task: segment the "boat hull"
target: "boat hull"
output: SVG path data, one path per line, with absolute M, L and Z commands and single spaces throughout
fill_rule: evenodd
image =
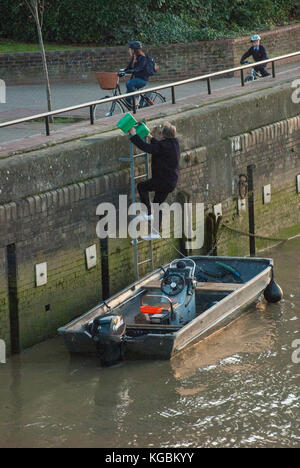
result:
M 248 305 L 254 302 L 263 292 L 271 281 L 273 264 L 271 259 L 248 259 L 230 258 L 230 261 L 243 262 L 247 267 L 247 261 L 257 269 L 258 264 L 262 261 L 259 272 L 232 291 L 227 293 L 221 300 L 210 307 L 185 326 L 172 330 L 164 331 L 154 327 L 145 334 L 137 334 L 130 337 L 130 333 L 125 335 L 122 345 L 122 354 L 126 360 L 149 359 L 166 360 L 190 346 L 204 339 L 229 324 L 246 311 Z M 97 345 L 89 333 L 85 331 L 75 321 L 65 327 L 60 329 L 59 333 L 64 337 L 65 343 L 70 353 L 75 354 L 97 354 Z M 139 283 L 131 286 L 112 299 L 112 304 L 117 300 L 121 301 L 135 292 L 143 289 L 149 279 L 158 278 L 161 273 L 157 271 Z M 100 310 L 99 306 L 78 319 L 83 323 Z M 190 257 L 200 264 L 205 257 Z M 226 261 L 230 257 L 215 257 L 221 261 Z M 213 263 L 213 257 L 209 257 L 209 261 Z M 137 304 L 140 299 L 137 292 Z M 200 298 L 205 294 L 200 292 Z
M 160 336 L 156 335 L 145 335 L 139 339 L 125 341 L 126 345 L 126 355 L 128 359 L 171 359 L 173 355 L 202 340 L 231 323 L 247 310 L 247 307 L 258 299 L 269 283 L 271 278 L 271 269 L 268 269 L 257 278 L 250 283 L 243 286 L 229 295 L 221 302 L 205 312 L 179 331 L 169 335 Z

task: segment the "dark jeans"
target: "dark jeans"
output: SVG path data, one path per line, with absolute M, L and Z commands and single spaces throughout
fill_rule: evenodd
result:
M 257 65 L 259 66 L 255 66 L 254 68 L 256 72 L 260 72 L 262 76 L 263 77 L 270 76 L 270 73 L 268 73 L 264 65 Z
M 126 82 L 126 84 L 127 92 L 130 93 L 140 89 L 146 86 L 148 82 L 140 78 L 134 78 Z M 132 103 L 133 98 L 125 98 L 127 102 L 131 105 Z
M 137 187 L 140 197 L 141 203 L 145 204 L 147 208 L 149 216 L 151 213 L 151 205 L 149 196 L 149 192 L 155 192 L 153 203 L 162 204 L 167 198 L 169 193 L 173 192 L 174 188 L 166 184 L 159 183 L 154 181 L 153 179 L 149 179 L 149 180 L 139 183 Z M 162 214 L 160 211 L 159 216 L 159 228 L 161 228 L 162 222 Z

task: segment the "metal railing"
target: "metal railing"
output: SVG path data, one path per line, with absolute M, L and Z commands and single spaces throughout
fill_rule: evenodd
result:
M 176 104 L 175 87 L 199 81 L 207 81 L 207 85 L 208 95 L 212 94 L 211 79 L 220 76 L 234 73 L 240 71 L 241 85 L 245 86 L 244 70 L 251 68 L 253 66 L 271 63 L 272 65 L 272 75 L 274 79 L 276 76 L 275 63 L 282 60 L 298 56 L 300 56 L 300 51 L 265 60 L 251 64 L 244 65 L 208 74 L 187 79 L 158 86 L 116 96 L 93 101 L 86 103 L 57 110 L 27 117 L 7 122 L 0 123 L 0 129 L 36 120 L 45 119 L 46 135 L 50 136 L 50 118 L 59 114 L 65 113 L 86 108 L 89 108 L 90 114 L 90 122 L 92 126 L 94 123 L 94 115 L 93 110 L 95 105 L 99 105 L 120 100 L 125 98 L 138 96 L 146 92 L 158 91 L 171 88 L 172 104 Z M 133 112 L 136 113 L 136 108 L 133 104 Z

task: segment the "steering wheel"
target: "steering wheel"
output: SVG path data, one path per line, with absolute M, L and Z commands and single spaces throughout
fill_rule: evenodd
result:
M 170 297 L 176 296 L 182 292 L 184 290 L 185 286 L 185 280 L 180 274 L 176 273 L 172 273 L 168 275 L 162 280 L 161 287 L 161 291 L 167 296 L 172 296 Z

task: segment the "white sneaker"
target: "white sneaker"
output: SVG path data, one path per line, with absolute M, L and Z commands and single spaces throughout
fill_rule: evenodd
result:
M 141 238 L 146 241 L 154 240 L 159 239 L 161 238 L 160 234 L 156 233 L 151 233 L 147 236 L 142 236 Z
M 134 221 L 138 222 L 145 221 L 149 221 L 153 220 L 153 216 L 152 214 L 148 215 L 147 213 L 142 213 L 134 219 L 136 220 Z

